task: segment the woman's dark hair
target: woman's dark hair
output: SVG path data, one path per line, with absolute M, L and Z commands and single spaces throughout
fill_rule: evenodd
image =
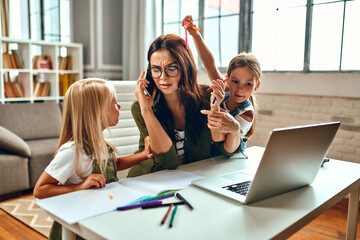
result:
M 196 143 L 199 138 L 200 132 L 199 123 L 206 124 L 206 117 L 200 113 L 202 106 L 205 101 L 200 85 L 197 82 L 197 68 L 192 54 L 190 48 L 186 49 L 185 42 L 181 37 L 173 34 L 166 35 L 162 35 L 155 39 L 150 46 L 147 57 L 150 67 L 150 59 L 153 53 L 159 50 L 164 49 L 168 50 L 171 55 L 175 60 L 178 65 L 181 76 L 178 87 L 178 91 L 181 103 L 185 106 L 186 118 L 186 122 L 192 136 Z M 155 115 L 160 122 L 165 125 L 170 138 L 174 141 L 175 139 L 173 116 L 168 108 L 164 96 L 158 89 L 155 96 L 153 109 Z M 154 81 L 149 73 L 147 76 L 150 82 Z

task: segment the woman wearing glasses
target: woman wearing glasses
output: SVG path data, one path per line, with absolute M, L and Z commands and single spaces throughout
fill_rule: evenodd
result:
M 234 143 L 231 147 L 228 143 L 225 151 L 223 142 L 213 143 L 210 130 L 207 126 L 207 117 L 199 112 L 203 109 L 210 109 L 210 94 L 206 92 L 207 86 L 200 86 L 197 82 L 197 69 L 190 49 L 186 49 L 184 40 L 176 35 L 170 34 L 161 36 L 154 40 L 149 49 L 147 58 L 149 63 L 147 70 L 142 72 L 137 82 L 135 93 L 138 100 L 132 104 L 132 113 L 140 132 L 139 151 L 144 149 L 144 138 L 149 135 L 151 140 L 151 148 L 153 152 L 153 158 L 144 161 L 131 169 L 128 176 L 132 177 L 164 169 L 173 169 L 182 164 L 202 160 L 221 153 L 229 157 L 239 148 L 239 143 Z M 235 120 L 232 127 L 237 134 L 238 125 Z M 146 97 L 148 89 L 149 95 Z

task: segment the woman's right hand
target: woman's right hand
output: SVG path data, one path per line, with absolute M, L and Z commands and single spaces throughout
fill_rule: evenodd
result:
M 152 104 L 153 106 L 154 97 L 156 92 L 156 88 L 155 87 L 153 92 L 151 97 L 147 97 L 144 92 L 145 87 L 147 87 L 150 82 L 145 78 L 145 71 L 142 71 L 137 81 L 135 90 L 135 94 L 140 105 L 141 111 L 147 110 L 151 110 Z
M 93 188 L 100 188 L 105 187 L 106 183 L 106 181 L 105 177 L 101 174 L 90 174 L 81 184 L 81 189 L 83 190 Z

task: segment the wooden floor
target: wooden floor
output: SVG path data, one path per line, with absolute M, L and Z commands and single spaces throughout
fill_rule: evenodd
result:
M 342 199 L 342 200 L 310 223 L 302 229 L 289 238 L 292 240 L 298 240 L 309 239 L 314 240 L 345 239 L 347 217 L 347 213 L 348 199 Z M 48 239 L 43 236 L 20 222 L 13 218 L 2 210 L 0 210 L 0 240 L 4 239 L 25 240 L 43 240 Z M 360 225 L 358 220 L 357 239 L 360 239 Z M 360 220 L 360 216 L 358 219 Z

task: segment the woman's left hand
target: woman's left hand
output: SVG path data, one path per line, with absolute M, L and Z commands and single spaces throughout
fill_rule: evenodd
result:
M 240 125 L 238 121 L 230 114 L 226 111 L 222 109 L 221 108 L 220 112 L 215 112 L 208 110 L 201 110 L 201 113 L 207 115 L 208 117 L 208 124 L 209 129 L 223 133 L 230 133 L 232 134 L 236 132 L 240 133 Z

